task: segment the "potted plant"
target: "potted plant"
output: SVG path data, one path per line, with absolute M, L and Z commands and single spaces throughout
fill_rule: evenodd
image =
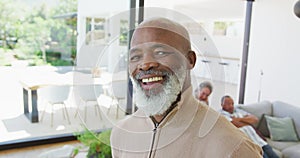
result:
M 110 138 L 111 130 L 105 130 L 99 133 L 94 132 L 86 128 L 85 128 L 84 132 L 75 134 L 80 142 L 88 148 L 87 158 L 110 158 L 113 156 L 111 155 Z M 74 153 L 78 153 L 79 149 L 77 148 Z

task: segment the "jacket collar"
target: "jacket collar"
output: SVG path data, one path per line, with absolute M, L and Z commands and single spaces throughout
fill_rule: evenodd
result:
M 160 124 L 158 128 L 158 130 L 160 130 L 162 137 L 160 137 L 158 148 L 162 148 L 177 140 L 184 133 L 185 133 L 192 123 L 197 112 L 199 104 L 199 102 L 193 97 L 192 93 L 192 89 L 191 85 L 188 89 L 181 94 L 181 100 L 177 103 L 178 105 L 172 110 L 167 115 Z

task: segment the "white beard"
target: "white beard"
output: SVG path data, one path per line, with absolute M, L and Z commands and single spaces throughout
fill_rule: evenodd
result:
M 134 99 L 136 103 L 138 108 L 142 110 L 147 116 L 160 115 L 164 113 L 165 111 L 169 109 L 173 102 L 177 100 L 178 95 L 181 91 L 183 86 L 186 75 L 186 73 L 184 67 L 180 67 L 175 73 L 175 75 L 171 75 L 168 80 L 163 86 L 163 90 L 157 94 L 154 94 L 150 92 L 150 95 L 148 96 L 137 81 L 135 79 L 131 78 L 134 88 L 135 88 Z M 153 90 L 154 93 L 157 90 Z

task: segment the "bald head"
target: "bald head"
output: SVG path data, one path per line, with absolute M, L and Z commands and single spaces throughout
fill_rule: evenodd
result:
M 186 51 L 184 52 L 191 50 L 191 46 L 189 34 L 185 27 L 180 24 L 170 20 L 166 18 L 162 18 L 161 17 L 157 18 L 154 18 L 148 19 L 142 22 L 136 29 L 136 30 L 133 35 L 133 40 L 134 42 L 136 32 L 138 32 L 138 30 L 148 29 L 150 28 L 158 30 L 161 30 L 161 35 L 163 35 L 167 33 L 171 34 L 173 38 L 169 39 L 170 40 L 181 40 L 182 42 L 181 46 L 183 47 L 183 51 Z

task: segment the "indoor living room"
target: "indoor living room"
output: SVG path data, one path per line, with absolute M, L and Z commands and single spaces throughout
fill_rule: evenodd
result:
M 194 26 L 201 26 L 206 32 L 207 38 L 202 38 L 197 43 L 211 42 L 215 45 L 203 46 L 197 53 L 198 62 L 192 74 L 193 84 L 193 90 L 203 81 L 209 81 L 214 85 L 214 89 L 209 99 L 212 108 L 216 110 L 220 109 L 220 98 L 226 94 L 233 96 L 236 104 L 246 105 L 266 105 L 269 109 L 275 103 L 277 111 L 274 116 L 281 117 L 289 116 L 298 119 L 288 111 L 287 105 L 292 105 L 296 109 L 300 109 L 300 100 L 298 96 L 300 89 L 299 83 L 300 77 L 297 69 L 300 65 L 298 61 L 300 57 L 298 49 L 300 30 L 300 19 L 295 12 L 297 0 L 275 1 L 268 0 L 258 1 L 216 0 L 207 1 L 203 0 L 197 1 L 154 1 L 145 1 L 144 7 L 152 7 L 163 8 L 184 14 L 195 21 L 197 25 L 186 24 L 192 31 Z M 69 126 L 67 118 L 64 119 L 63 107 L 57 106 L 58 112 L 54 113 L 54 120 L 51 122 L 51 110 L 47 109 L 42 122 L 32 123 L 24 113 L 24 92 L 19 81 L 21 75 L 30 70 L 30 66 L 15 62 L 13 66 L 0 66 L 0 85 L 2 89 L 0 95 L 2 106 L 0 113 L 1 120 L 0 125 L 0 144 L 9 141 L 10 145 L 4 144 L 4 148 L 9 147 L 13 150 L 0 150 L 0 157 L 34 157 L 47 151 L 56 150 L 66 145 L 75 146 L 81 143 L 74 138 L 69 139 L 75 132 L 82 129 L 82 123 L 92 130 L 100 130 L 110 128 L 114 122 L 126 117 L 126 102 L 123 101 L 118 115 L 116 105 L 108 113 L 109 103 L 116 103 L 110 95 L 106 95 L 101 100 L 106 100 L 103 105 L 99 105 L 102 116 L 110 117 L 106 122 L 100 119 L 95 106 L 89 106 L 87 112 L 87 119 L 85 123 L 85 109 L 80 106 L 80 116 L 75 117 L 77 110 L 76 102 L 69 97 L 67 109 L 71 123 Z M 102 67 L 101 72 L 114 74 L 123 70 L 126 57 L 127 47 L 121 39 L 120 30 L 126 30 L 125 25 L 129 25 L 128 21 L 118 20 L 118 24 L 113 22 L 116 14 L 128 10 L 129 1 L 115 1 L 123 5 L 114 5 L 113 1 L 109 2 L 90 0 L 78 0 L 78 22 L 77 31 L 78 43 L 85 45 L 78 47 L 78 58 L 76 62 L 78 67 L 64 67 L 68 70 L 63 70 L 56 66 L 47 66 L 40 70 L 42 73 L 46 69 L 51 73 L 60 76 L 70 71 L 79 70 L 85 74 L 93 75 L 94 66 Z M 244 38 L 247 10 L 249 2 L 253 2 L 249 34 L 247 61 L 243 53 L 245 48 Z M 51 140 L 47 138 L 49 143 L 43 142 L 46 146 L 37 146 L 39 139 L 57 135 L 62 136 L 68 136 L 69 138 L 53 144 Z M 95 50 L 101 47 L 105 51 L 100 60 L 92 53 L 100 53 Z M 20 146 L 20 141 L 32 139 L 37 142 Z M 299 140 L 292 142 L 294 151 L 299 151 Z M 45 103 L 39 105 L 39 119 L 41 119 Z M 241 82 L 242 74 L 241 69 L 247 67 L 243 82 Z M 167 12 L 166 17 L 180 20 L 181 19 Z M 99 7 L 106 7 L 102 11 L 112 10 L 110 12 L 101 14 Z M 143 18 L 148 18 L 152 15 L 146 10 Z M 248 111 L 256 114 L 261 118 L 262 113 L 250 110 Z M 112 31 L 103 35 L 101 28 L 110 28 L 103 31 Z M 299 122 L 295 120 L 297 133 L 299 133 Z M 226 26 L 227 34 L 222 31 L 221 26 Z M 296 157 L 292 155 L 285 155 L 281 157 Z M 285 153 L 283 148 L 279 148 L 280 152 Z M 34 71 L 35 74 L 43 74 L 38 71 Z M 85 41 L 85 36 L 92 37 Z M 270 116 L 275 111 L 269 111 Z M 110 41 L 111 47 L 106 46 Z M 89 55 L 82 53 L 88 51 Z M 43 123 L 43 128 L 38 126 Z M 21 147 L 27 147 L 23 151 Z M 244 97 L 240 98 L 242 92 Z M 127 79 L 126 75 L 122 76 Z M 111 30 L 119 30 L 117 32 Z

